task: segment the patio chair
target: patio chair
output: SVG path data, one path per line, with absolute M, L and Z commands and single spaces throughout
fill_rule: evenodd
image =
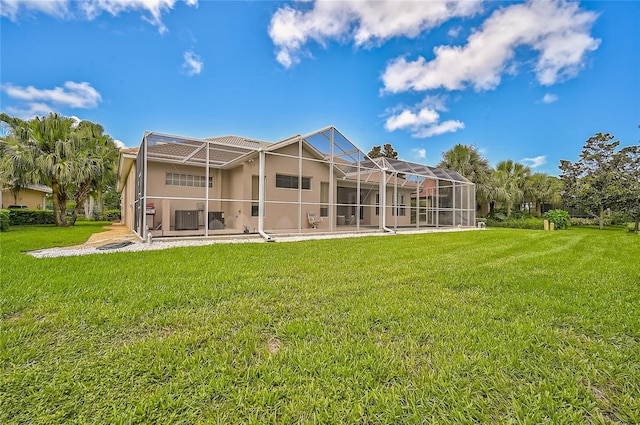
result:
M 317 228 L 319 223 L 322 223 L 323 220 L 322 217 L 318 217 L 315 212 L 316 211 L 307 211 L 307 217 L 309 224 L 311 228 Z

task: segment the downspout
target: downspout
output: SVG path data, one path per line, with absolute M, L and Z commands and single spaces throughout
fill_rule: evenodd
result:
M 209 197 L 210 193 L 209 193 L 210 163 L 210 154 L 209 143 L 207 140 L 206 145 L 206 157 L 205 180 L 205 201 L 204 220 L 205 238 L 209 237 Z
M 144 139 L 143 166 L 143 197 L 141 203 L 139 204 L 140 212 L 142 214 L 142 232 L 141 236 L 143 240 L 146 240 L 148 229 L 146 218 L 147 189 L 148 169 L 147 164 L 148 156 L 147 158 L 148 142 L 146 135 Z
M 302 160 L 303 152 L 302 139 L 300 138 L 298 142 L 298 233 L 302 233 L 302 183 L 303 165 Z
M 386 185 L 387 187 L 386 171 L 389 170 L 385 167 L 381 169 L 380 191 L 380 195 L 381 227 L 382 230 L 389 233 L 394 234 L 397 232 L 386 227 Z
M 416 228 L 420 230 L 420 183 L 419 176 L 416 176 L 417 185 L 416 186 Z
M 334 170 L 334 133 L 332 127 L 329 132 L 329 191 L 328 195 L 329 199 L 328 209 L 329 225 L 329 231 L 331 234 L 334 230 L 334 224 L 336 223 L 337 215 L 337 211 L 335 199 L 334 186 L 337 193 L 337 185 L 335 181 Z
M 265 155 L 264 148 L 259 148 L 259 185 L 258 216 L 258 233 L 268 242 L 275 241 L 269 235 L 264 232 L 264 225 L 265 203 Z

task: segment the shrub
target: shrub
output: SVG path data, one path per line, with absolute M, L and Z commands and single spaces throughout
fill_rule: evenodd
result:
M 105 210 L 100 213 L 96 214 L 95 215 L 96 220 L 101 221 L 120 221 L 121 217 L 121 211 L 117 209 L 113 210 Z
M 8 211 L 9 217 L 9 224 L 13 226 L 22 225 L 54 224 L 55 220 L 53 211 L 47 210 L 34 210 L 12 209 Z
M 572 217 L 570 221 L 572 226 L 591 226 L 598 225 L 598 219 L 596 218 L 586 218 Z M 607 218 L 605 218 L 605 225 L 607 221 Z
M 625 225 L 628 223 L 633 221 L 633 218 L 627 214 L 616 214 L 611 217 L 610 218 L 611 225 Z
M 9 230 L 10 224 L 9 215 L 9 211 L 7 210 L 0 210 L 0 232 L 5 232 Z
M 508 220 L 508 217 L 503 213 L 499 212 L 493 215 L 495 216 L 491 217 L 498 221 L 503 221 Z
M 501 220 L 502 217 L 488 218 L 486 219 L 486 223 L 488 227 L 514 228 L 522 229 L 526 229 L 541 230 L 543 227 L 543 220 L 533 217 L 526 217 L 514 219 L 505 217 Z
M 558 209 L 550 210 L 544 213 L 543 217 L 548 220 L 552 223 L 554 223 L 555 229 L 559 230 L 561 229 L 568 228 L 571 224 L 571 220 L 568 212 L 564 210 Z

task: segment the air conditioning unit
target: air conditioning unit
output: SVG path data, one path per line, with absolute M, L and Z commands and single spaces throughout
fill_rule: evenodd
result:
M 224 212 L 209 212 L 208 215 L 208 229 L 211 230 L 219 229 L 223 229 L 225 228 L 224 217 Z
M 198 217 L 198 210 L 175 210 L 175 230 L 199 230 Z

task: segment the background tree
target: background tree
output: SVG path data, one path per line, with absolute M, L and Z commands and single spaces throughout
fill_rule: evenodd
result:
M 599 219 L 599 228 L 604 229 L 604 212 L 608 209 L 619 205 L 625 194 L 621 172 L 624 163 L 625 151 L 616 154 L 616 149 L 619 145 L 620 141 L 613 141 L 614 137 L 608 133 L 598 133 L 586 141 L 578 162 L 561 161 L 560 169 L 562 170 L 561 178 L 564 184 L 563 199 L 566 205 L 576 208 L 580 208 Z
M 622 195 L 616 208 L 632 217 L 634 221 L 634 230 L 637 234 L 640 230 L 640 146 L 636 145 L 622 149 L 619 154 L 621 171 L 620 180 L 620 184 L 622 188 Z
M 493 216 L 495 213 L 495 208 L 496 202 L 504 202 L 509 198 L 509 194 L 506 189 L 507 186 L 505 173 L 502 173 L 495 170 L 491 170 L 485 184 L 480 193 L 481 199 L 485 200 L 489 205 L 489 216 Z
M 0 170 L 0 190 L 9 190 L 14 198 L 14 203 L 17 204 L 18 195 L 25 183 L 20 180 L 21 176 L 17 175 L 12 167 L 7 167 Z M 3 130 L 3 135 L 0 139 L 0 165 L 3 162 L 9 153 L 9 141 L 4 139 L 7 137 Z M 6 124 L 2 123 L 4 127 Z
M 4 156 L 2 168 L 15 176 L 22 182 L 37 183 L 49 186 L 52 190 L 52 198 L 56 225 L 63 226 L 67 225 L 66 218 L 67 186 L 71 181 L 72 168 L 68 153 L 72 150 L 71 145 L 71 135 L 73 120 L 56 114 L 51 114 L 47 117 L 39 117 L 26 121 L 2 113 L 0 119 L 10 127 L 9 134 L 4 138 L 7 150 Z
M 497 164 L 496 169 L 497 176 L 495 181 L 502 185 L 502 192 L 503 197 L 502 201 L 506 204 L 508 218 L 511 214 L 513 206 L 518 206 L 522 204 L 524 200 L 526 184 L 531 172 L 530 167 L 524 165 L 510 160 L 505 160 Z
M 11 175 L 21 183 L 39 183 L 51 187 L 55 222 L 57 226 L 73 225 L 89 193 L 98 190 L 111 173 L 115 173 L 117 158 L 117 148 L 112 139 L 104 134 L 101 126 L 84 121 L 77 125 L 75 120 L 52 113 L 46 117 L 39 117 L 26 121 L 2 113 L 0 119 L 10 128 L 3 139 L 4 151 L 0 165 L 3 174 Z M 66 213 L 68 199 L 74 199 L 76 203 L 71 219 L 67 222 Z
M 391 144 L 385 144 L 382 146 L 375 146 L 371 149 L 367 155 L 371 158 L 375 158 L 384 157 L 394 159 L 398 159 L 398 152 L 394 150 Z
M 475 146 L 470 145 L 456 144 L 455 146 L 442 154 L 442 159 L 437 165 L 437 167 L 455 171 L 463 176 L 475 184 L 476 198 L 476 202 L 486 202 L 491 204 L 491 192 L 488 185 L 490 176 L 492 171 L 489 165 L 489 161 L 480 154 Z
M 536 217 L 542 217 L 542 205 L 545 203 L 557 203 L 561 201 L 561 190 L 562 184 L 559 178 L 543 173 L 533 173 L 527 181 L 525 192 L 528 199 L 535 204 L 536 212 Z
M 74 149 L 72 153 L 74 157 L 74 184 L 71 188 L 75 205 L 70 220 L 71 225 L 75 224 L 76 219 L 85 207 L 85 203 L 89 195 L 100 196 L 105 189 L 116 177 L 117 169 L 118 149 L 110 136 L 104 134 L 103 126 L 87 121 L 81 121 L 73 133 Z
M 489 161 L 480 154 L 475 146 L 456 144 L 454 147 L 442 154 L 443 159 L 438 163 L 437 167 L 455 171 L 474 183 L 483 183 L 487 178 L 490 172 Z

